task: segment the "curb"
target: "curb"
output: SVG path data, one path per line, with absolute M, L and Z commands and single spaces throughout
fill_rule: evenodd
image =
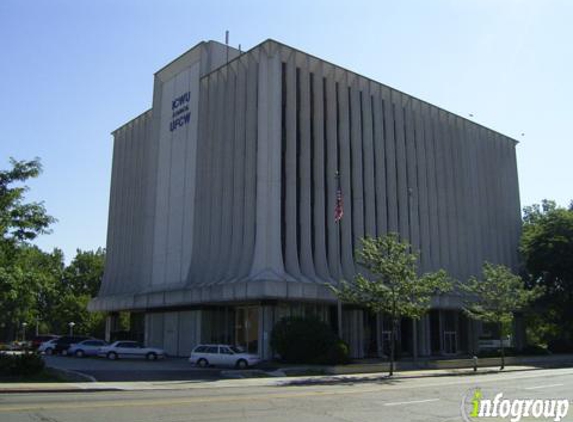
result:
M 82 372 L 52 367 L 46 367 L 47 371 L 51 372 L 51 373 L 61 377 L 68 381 L 77 382 L 97 382 L 96 378 L 90 375 L 82 373 Z
M 0 394 L 11 394 L 50 393 L 87 393 L 104 392 L 121 391 L 125 391 L 119 388 L 105 387 L 107 388 L 88 388 L 84 389 L 78 388 L 72 388 L 50 389 L 43 389 L 39 388 L 35 389 L 0 389 Z

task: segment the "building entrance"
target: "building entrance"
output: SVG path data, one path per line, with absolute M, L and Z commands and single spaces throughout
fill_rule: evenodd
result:
M 247 306 L 243 307 L 237 307 L 235 314 L 235 343 L 250 353 L 258 353 L 259 309 L 257 306 Z

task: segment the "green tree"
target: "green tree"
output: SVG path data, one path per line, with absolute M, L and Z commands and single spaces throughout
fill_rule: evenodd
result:
M 531 287 L 540 286 L 545 293 L 536 301 L 536 312 L 530 322 L 537 328 L 539 340 L 545 341 L 558 350 L 573 350 L 573 327 L 571 323 L 573 317 L 573 201 L 568 209 L 562 207 L 558 207 L 554 201 L 544 200 L 540 205 L 536 204 L 524 208 L 524 221 L 520 249 L 524 262 L 527 275 L 526 282 Z
M 39 176 L 42 170 L 39 159 L 28 161 L 18 161 L 10 159 L 11 169 L 5 170 L 0 170 L 0 312 L 2 316 L 2 336 L 7 337 L 13 337 L 15 329 L 19 328 L 20 324 L 36 317 L 39 313 L 36 304 L 41 293 L 47 286 L 49 276 L 45 275 L 43 269 L 37 263 L 37 259 L 42 253 L 36 248 L 30 247 L 28 243 L 41 234 L 49 232 L 49 225 L 56 221 L 53 217 L 49 216 L 41 202 L 26 202 L 25 197 L 28 188 L 25 184 L 28 180 Z
M 390 346 L 390 376 L 394 373 L 396 330 L 398 324 L 403 317 L 419 319 L 429 310 L 432 297 L 452 290 L 452 283 L 444 270 L 418 276 L 418 254 L 413 252 L 411 246 L 406 242 L 401 242 L 396 234 L 390 234 L 378 238 L 366 237 L 361 240 L 362 248 L 357 251 L 357 262 L 365 269 L 364 274 L 359 274 L 350 282 L 342 281 L 340 287 L 331 287 L 334 293 L 343 301 L 360 305 L 375 313 L 383 312 L 390 317 L 392 324 L 392 330 Z
M 43 326 L 49 328 L 50 315 L 57 297 L 57 289 L 62 277 L 63 265 L 63 255 L 61 251 L 56 249 L 51 253 L 42 252 L 37 246 L 20 245 L 11 252 L 11 261 L 0 265 L 0 311 L 3 316 L 2 320 L 5 325 L 4 337 L 14 337 L 14 330 L 20 328 L 22 323 L 26 322 L 31 328 L 40 321 L 44 322 Z
M 482 278 L 471 277 L 466 283 L 459 283 L 459 289 L 466 294 L 464 298 L 464 310 L 470 318 L 497 325 L 499 330 L 501 353 L 501 370 L 505 368 L 505 357 L 503 340 L 504 334 L 504 329 L 512 320 L 514 312 L 522 310 L 536 298 L 540 293 L 538 288 L 528 289 L 521 278 L 513 273 L 506 267 L 502 265 L 494 265 L 485 261 L 482 270 Z
M 10 158 L 11 170 L 0 170 L 0 235 L 2 258 L 7 259 L 15 246 L 23 242 L 31 241 L 41 234 L 48 233 L 50 224 L 56 221 L 53 217 L 49 216 L 41 202 L 25 202 L 24 194 L 29 188 L 25 185 L 20 184 L 28 180 L 39 176 L 42 170 L 39 158 L 29 161 L 17 161 Z
M 99 248 L 95 251 L 83 251 L 78 249 L 74 258 L 70 264 L 66 269 L 64 275 L 64 282 L 68 290 L 77 295 L 87 295 L 94 298 L 98 293 L 102 281 L 105 261 L 105 249 Z
M 71 262 L 63 271 L 62 277 L 58 286 L 58 299 L 54 305 L 51 319 L 55 330 L 62 333 L 67 332 L 69 322 L 75 322 L 74 333 L 99 336 L 103 335 L 105 322 L 105 314 L 96 312 L 92 313 L 88 312 L 87 305 L 91 298 L 97 295 L 103 278 L 105 255 L 105 249 L 99 248 L 95 251 L 83 251 L 78 249 L 74 258 Z

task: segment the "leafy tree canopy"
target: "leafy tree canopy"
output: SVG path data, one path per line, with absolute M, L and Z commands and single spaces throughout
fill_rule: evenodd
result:
M 404 316 L 417 319 L 424 315 L 429 309 L 433 296 L 447 292 L 452 289 L 452 284 L 445 271 L 441 270 L 437 272 L 418 275 L 418 254 L 411 252 L 411 246 L 406 242 L 400 242 L 394 233 L 378 238 L 367 237 L 362 240 L 362 247 L 357 253 L 357 261 L 366 270 L 364 274 L 358 274 L 352 282 L 343 281 L 340 287 L 333 287 L 335 294 L 345 301 L 362 305 L 375 313 L 384 312 L 397 318 Z
M 527 289 L 521 277 L 512 273 L 509 268 L 502 265 L 496 265 L 486 262 L 483 266 L 483 275 L 481 279 L 472 276 L 466 283 L 460 283 L 459 288 L 466 293 L 464 308 L 469 317 L 487 322 L 502 324 L 510 322 L 513 317 L 513 313 L 524 308 L 542 293 L 539 288 Z
M 524 208 L 524 222 L 520 248 L 532 283 L 543 286 L 549 295 L 565 295 L 569 300 L 573 299 L 573 202 L 569 209 L 558 207 L 554 201 L 544 200 L 541 205 L 536 204 Z
M 524 208 L 524 221 L 520 249 L 524 262 L 527 276 L 526 280 L 529 286 L 540 286 L 545 293 L 536 301 L 534 309 L 526 315 L 528 322 L 528 334 L 530 338 L 541 344 L 546 344 L 555 352 L 573 351 L 573 326 L 571 322 L 573 318 L 573 201 L 568 208 L 558 207 L 554 201 L 545 200 L 540 204 L 536 204 Z
M 56 221 L 53 217 L 49 216 L 41 202 L 25 202 L 24 195 L 29 187 L 20 184 L 32 178 L 36 178 L 42 171 L 41 161 L 37 158 L 30 161 L 18 161 L 9 159 L 13 169 L 0 171 L 0 238 L 4 246 L 21 242 L 25 242 L 35 239 L 38 235 L 49 232 L 49 225 Z

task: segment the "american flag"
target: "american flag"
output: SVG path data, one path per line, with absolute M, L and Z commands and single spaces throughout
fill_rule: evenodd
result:
M 343 198 L 340 181 L 340 177 L 337 171 L 336 175 L 337 181 L 336 203 L 334 214 L 334 218 L 335 222 L 339 222 L 342 218 L 344 214 L 343 205 Z

